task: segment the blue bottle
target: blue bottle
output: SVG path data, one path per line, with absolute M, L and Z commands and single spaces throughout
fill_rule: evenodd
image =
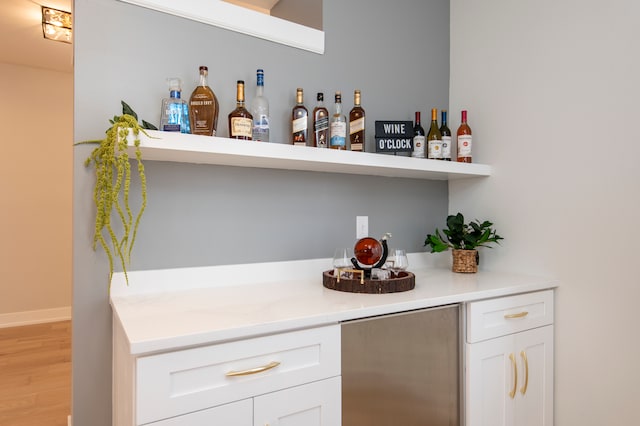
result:
M 168 78 L 167 80 L 169 87 L 170 97 L 162 100 L 162 105 L 160 126 L 160 130 L 165 131 L 187 133 L 191 133 L 190 126 L 188 104 L 186 100 L 181 99 L 181 78 Z

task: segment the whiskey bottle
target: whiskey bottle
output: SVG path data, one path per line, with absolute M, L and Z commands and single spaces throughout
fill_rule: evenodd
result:
M 429 159 L 433 159 L 442 160 L 442 137 L 439 128 L 437 124 L 437 109 L 433 108 L 431 111 L 431 123 L 429 131 L 427 138 L 427 153 Z
M 329 130 L 329 116 L 328 111 L 324 104 L 324 96 L 322 92 L 318 92 L 317 95 L 317 104 L 313 111 L 313 125 L 314 131 L 313 135 L 312 146 L 322 148 L 328 148 Z
M 257 81 L 256 96 L 253 101 L 251 110 L 253 117 L 253 140 L 268 142 L 269 140 L 269 105 L 268 100 L 264 95 L 264 71 L 261 69 L 257 69 Z
M 447 110 L 443 109 L 441 112 L 441 125 L 440 130 L 442 138 L 442 156 L 445 161 L 451 161 L 451 144 L 452 140 L 451 135 L 451 131 L 448 127 L 447 122 Z
M 181 78 L 168 78 L 167 81 L 169 85 L 169 98 L 163 99 L 162 104 L 161 115 L 160 130 L 166 131 L 186 133 L 190 133 L 189 112 L 188 105 L 186 100 L 181 99 Z
M 342 114 L 341 93 L 342 92 L 338 91 L 335 94 L 335 101 L 334 112 L 331 118 L 330 127 L 330 144 L 329 146 L 331 149 L 346 150 L 346 126 L 347 128 L 346 117 Z
M 231 138 L 245 140 L 252 140 L 252 133 L 253 117 L 245 107 L 244 88 L 244 80 L 237 80 L 237 96 L 236 109 L 231 112 L 228 117 L 229 125 L 229 137 Z
M 209 86 L 207 81 L 208 75 L 208 68 L 205 66 L 199 66 L 200 79 L 199 84 L 194 90 L 190 98 L 189 103 L 191 130 L 192 134 L 215 136 L 218 122 L 219 106 L 218 101 L 216 96 Z
M 308 109 L 304 106 L 303 93 L 303 88 L 297 88 L 296 93 L 296 104 L 292 110 L 292 145 L 305 146 L 307 145 L 308 122 Z
M 364 151 L 365 131 L 365 112 L 361 105 L 361 94 L 360 90 L 354 90 L 354 105 L 349 114 L 349 129 L 351 149 L 353 151 Z

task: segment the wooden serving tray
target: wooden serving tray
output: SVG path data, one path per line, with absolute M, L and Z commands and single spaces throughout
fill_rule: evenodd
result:
M 369 279 L 361 280 L 359 276 L 349 279 L 342 278 L 338 281 L 333 270 L 323 272 L 323 286 L 330 289 L 339 291 L 357 293 L 381 294 L 407 291 L 415 288 L 415 275 L 407 271 L 400 272 L 397 277 L 391 278 L 387 280 Z

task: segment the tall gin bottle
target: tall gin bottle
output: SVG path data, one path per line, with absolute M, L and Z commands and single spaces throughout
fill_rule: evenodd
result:
M 229 125 L 229 137 L 232 138 L 244 140 L 252 140 L 253 117 L 245 107 L 244 86 L 244 80 L 237 80 L 237 96 L 236 109 L 231 112 L 228 117 Z
M 261 69 L 257 69 L 257 79 L 256 96 L 253 101 L 251 110 L 253 117 L 253 140 L 268 142 L 270 130 L 269 127 L 269 104 L 268 100 L 264 95 L 264 71 Z
M 202 135 L 215 136 L 217 127 L 219 108 L 217 97 L 208 85 L 207 79 L 208 77 L 208 68 L 205 66 L 199 66 L 200 79 L 199 84 L 192 93 L 189 101 L 190 117 L 192 133 Z
M 163 99 L 162 104 L 160 126 L 160 130 L 185 133 L 190 133 L 190 128 L 188 108 L 187 102 L 181 98 L 181 78 L 168 78 L 169 90 L 170 94 L 168 98 Z

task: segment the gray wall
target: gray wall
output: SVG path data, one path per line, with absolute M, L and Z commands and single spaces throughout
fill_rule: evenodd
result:
M 449 0 L 355 1 L 324 0 L 323 24 L 326 32 L 326 54 L 318 55 L 152 11 L 113 0 L 75 0 L 75 84 L 74 139 L 78 141 L 101 137 L 111 116 L 120 113 L 120 100 L 126 100 L 142 118 L 158 123 L 161 98 L 167 95 L 165 77 L 176 76 L 184 79 L 184 97 L 188 96 L 196 83 L 198 65 L 209 65 L 210 84 L 220 100 L 220 136 L 227 136 L 226 115 L 234 108 L 235 80 L 247 80 L 249 102 L 253 96 L 255 69 L 262 66 L 266 74 L 266 94 L 271 101 L 272 139 L 282 141 L 288 137 L 288 119 L 297 87 L 304 87 L 307 107 L 313 107 L 315 92 L 322 90 L 328 100 L 335 90 L 343 90 L 346 110 L 351 109 L 353 89 L 361 89 L 368 120 L 367 133 L 372 138 L 374 119 L 413 119 L 413 111 L 447 107 L 449 84 Z M 150 204 L 141 225 L 130 269 L 141 269 L 329 257 L 335 247 L 353 244 L 355 237 L 355 215 L 369 215 L 371 236 L 393 232 L 392 245 L 420 252 L 424 236 L 436 226 L 441 226 L 447 213 L 447 182 L 302 172 L 146 162 Z M 102 251 L 91 251 L 94 212 L 91 196 L 93 174 L 82 166 L 92 147 L 75 147 L 74 170 L 74 257 L 73 416 L 75 425 L 107 426 L 111 424 L 111 312 L 108 304 L 107 261 Z

